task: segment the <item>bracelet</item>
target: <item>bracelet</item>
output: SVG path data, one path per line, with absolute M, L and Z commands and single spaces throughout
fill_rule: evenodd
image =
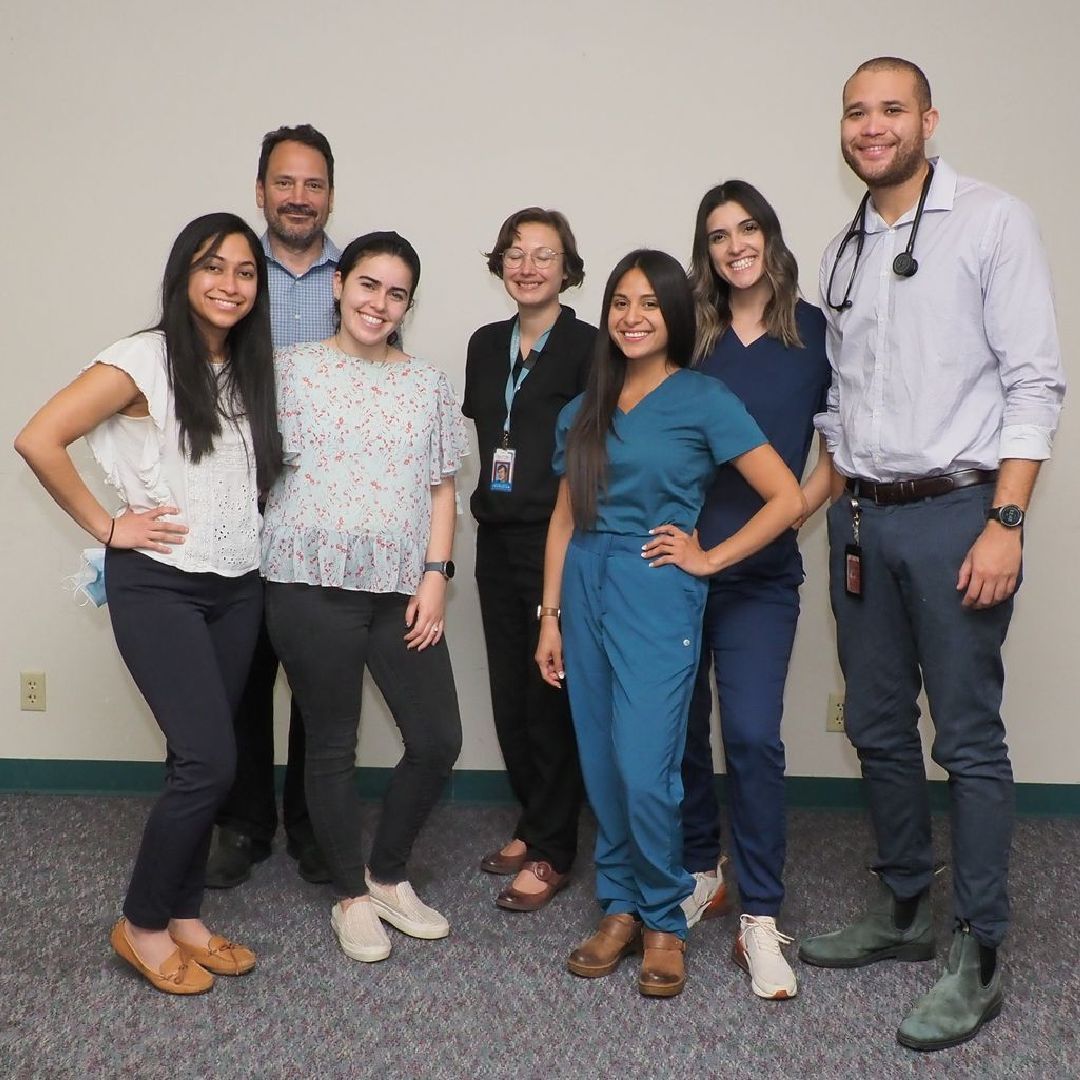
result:
M 561 609 L 557 607 L 547 607 L 540 605 L 537 609 L 537 613 L 536 617 L 538 622 L 545 616 L 559 618 L 561 617 Z
M 109 534 L 105 542 L 105 548 L 110 548 L 114 533 L 117 518 L 112 518 Z

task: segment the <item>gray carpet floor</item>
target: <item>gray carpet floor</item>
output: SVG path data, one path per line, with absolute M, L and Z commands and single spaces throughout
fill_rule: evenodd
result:
M 797 1078 L 1080 1077 L 1080 820 L 1024 820 L 1017 825 L 1013 864 L 1014 925 L 1005 953 L 1009 991 L 1005 1009 L 972 1043 L 933 1055 L 916 1055 L 895 1043 L 894 1030 L 908 1007 L 934 980 L 940 963 L 883 963 L 855 971 L 816 970 L 796 963 L 801 993 L 790 1003 L 760 1002 L 729 958 L 736 917 L 709 921 L 690 932 L 687 990 L 675 1000 L 646 1000 L 637 994 L 633 959 L 605 980 L 581 980 L 565 972 L 565 955 L 597 921 L 586 856 L 572 886 L 545 910 L 528 916 L 502 912 L 491 903 L 500 881 L 477 871 L 479 855 L 504 842 L 515 818 L 511 807 L 440 805 L 415 849 L 413 884 L 452 921 L 452 936 L 441 942 L 418 942 L 391 931 L 395 951 L 380 965 L 355 964 L 342 954 L 329 927 L 330 887 L 305 884 L 280 849 L 238 890 L 208 893 L 206 921 L 258 950 L 259 967 L 242 979 L 220 979 L 209 995 L 183 1000 L 156 993 L 114 956 L 106 942 L 149 803 L 139 798 L 1 796 L 0 806 L 0 1079 L 89 1077 L 428 1078 Z M 837 927 L 860 906 L 868 888 L 869 831 L 863 815 L 853 812 L 795 810 L 790 813 L 788 896 L 782 927 L 795 937 Z M 934 892 L 941 940 L 948 936 L 948 874 Z M 947 854 L 946 824 L 937 822 L 937 844 Z M 591 849 L 591 829 L 584 822 L 584 851 Z

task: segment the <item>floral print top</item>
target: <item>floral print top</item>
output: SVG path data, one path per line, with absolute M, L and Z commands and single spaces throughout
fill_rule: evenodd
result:
M 331 586 L 351 590 L 412 595 L 418 589 L 430 534 L 431 505 L 430 488 L 457 472 L 468 449 L 463 417 L 445 373 L 420 359 L 374 362 L 351 356 L 321 342 L 306 342 L 275 354 L 279 421 L 286 467 L 270 491 L 264 513 L 261 572 L 268 581 Z

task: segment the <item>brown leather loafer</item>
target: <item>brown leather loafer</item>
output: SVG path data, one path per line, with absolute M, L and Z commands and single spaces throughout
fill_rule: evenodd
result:
M 603 977 L 613 972 L 622 958 L 638 948 L 641 938 L 641 922 L 632 914 L 613 914 L 602 918 L 596 932 L 571 953 L 567 963 L 568 969 L 574 974 L 588 978 Z
M 483 857 L 480 864 L 482 870 L 488 873 L 499 875 L 516 875 L 521 869 L 526 860 L 527 851 L 523 851 L 520 855 L 504 855 L 501 850 L 497 850 Z
M 156 970 L 139 958 L 126 932 L 126 919 L 121 918 L 114 926 L 110 934 L 110 942 L 116 953 L 157 989 L 166 993 L 178 995 L 190 995 L 204 993 L 213 988 L 214 976 L 195 962 L 184 959 L 178 947 Z
M 246 974 L 254 968 L 256 961 L 255 953 L 248 948 L 231 942 L 219 935 L 213 935 L 208 943 L 208 947 L 204 948 L 184 942 L 174 936 L 173 938 L 183 959 L 187 961 L 192 961 L 216 975 L 234 976 Z
M 547 860 L 525 861 L 521 870 L 528 870 L 546 886 L 542 891 L 535 893 L 522 892 L 509 885 L 500 892 L 495 902 L 500 907 L 511 911 L 530 912 L 542 908 L 562 889 L 569 883 L 570 873 L 558 873 Z
M 672 933 L 650 930 L 645 930 L 643 934 L 644 952 L 638 984 L 639 991 L 645 996 L 670 997 L 678 995 L 683 989 L 685 982 L 685 972 L 684 961 L 685 941 Z

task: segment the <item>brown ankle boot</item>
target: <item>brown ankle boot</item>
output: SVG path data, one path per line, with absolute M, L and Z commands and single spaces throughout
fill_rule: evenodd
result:
M 568 960 L 568 967 L 571 972 L 583 977 L 592 978 L 605 976 L 614 971 L 622 957 L 635 950 L 640 943 L 641 923 L 635 916 L 628 914 L 616 914 L 603 917 L 596 932 L 572 952 Z
M 669 997 L 677 995 L 681 992 L 685 983 L 684 955 L 685 941 L 672 933 L 650 930 L 644 930 L 644 954 L 638 985 L 639 991 L 646 996 Z

